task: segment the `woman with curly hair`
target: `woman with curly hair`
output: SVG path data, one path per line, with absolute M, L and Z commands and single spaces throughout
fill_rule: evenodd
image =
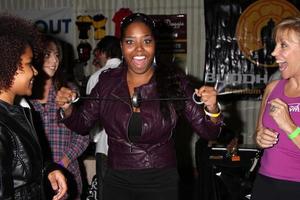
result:
M 183 115 L 201 137 L 212 140 L 218 136 L 222 123 L 222 119 L 216 98 L 216 92 L 214 88 L 205 86 L 195 90 L 190 86 L 186 76 L 174 67 L 163 64 L 160 59 L 156 59 L 156 66 L 153 61 L 156 53 L 156 45 L 155 22 L 148 16 L 141 13 L 135 13 L 122 20 L 121 27 L 121 50 L 124 58 L 120 67 L 107 70 L 99 76 L 99 82 L 92 90 L 88 100 L 84 101 L 82 105 L 78 107 L 70 103 L 76 94 L 67 88 L 62 88 L 57 94 L 56 102 L 62 109 L 61 114 L 66 125 L 77 132 L 83 134 L 87 133 L 99 120 L 108 134 L 108 169 L 104 179 L 103 195 L 105 200 L 116 199 L 131 200 L 136 199 L 151 200 L 155 199 L 164 200 L 178 200 L 178 173 L 176 167 L 176 157 L 172 133 L 175 127 L 179 115 Z M 205 107 L 192 100 L 193 93 L 201 98 Z
M 0 161 L 0 199 L 26 199 L 37 200 L 44 199 L 42 186 L 45 175 L 47 176 L 55 193 L 52 199 L 56 200 L 62 198 L 67 190 L 66 181 L 64 176 L 56 165 L 44 162 L 41 147 L 31 119 L 32 117 L 29 109 L 14 103 L 18 96 L 27 96 L 31 95 L 34 78 L 37 74 L 36 68 L 35 70 L 33 63 L 38 57 L 41 50 L 41 42 L 39 33 L 30 22 L 20 18 L 4 14 L 0 15 L 0 59 L 1 63 L 0 68 Z

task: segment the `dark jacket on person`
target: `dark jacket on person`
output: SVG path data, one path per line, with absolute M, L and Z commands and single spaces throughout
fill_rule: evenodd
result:
M 113 169 L 135 169 L 158 168 L 169 168 L 176 167 L 176 158 L 174 144 L 172 138 L 172 133 L 175 127 L 178 117 L 174 108 L 171 105 L 170 120 L 164 119 L 160 111 L 160 102 L 155 100 L 151 101 L 150 99 L 158 99 L 156 88 L 155 74 L 148 83 L 136 88 L 136 92 L 140 95 L 142 99 L 148 99 L 140 104 L 140 113 L 142 120 L 142 132 L 140 138 L 135 142 L 130 141 L 128 134 L 129 121 L 133 111 L 131 104 L 131 100 L 128 88 L 126 75 L 127 70 L 127 66 L 122 66 L 115 69 L 109 69 L 103 72 L 99 77 L 99 82 L 91 92 L 90 97 L 103 98 L 102 100 L 85 100 L 77 113 L 75 105 L 71 116 L 62 120 L 71 129 L 82 134 L 87 134 L 96 122 L 100 121 L 108 135 L 108 143 L 109 147 L 108 154 L 108 166 Z M 206 117 L 202 107 L 190 100 L 186 100 L 185 108 L 183 114 L 197 133 L 202 137 L 208 139 L 214 139 L 219 135 L 222 122 L 215 124 Z M 182 85 L 187 97 L 192 97 L 194 89 L 189 86 L 187 80 L 182 77 Z
M 18 105 L 12 105 L 0 100 L 0 199 L 2 200 L 6 199 L 23 200 L 39 200 L 44 199 L 43 192 L 43 174 L 46 174 L 54 169 L 54 164 L 47 164 L 46 168 L 43 167 L 43 156 L 36 132 L 33 127 L 30 111 L 28 108 L 24 108 Z

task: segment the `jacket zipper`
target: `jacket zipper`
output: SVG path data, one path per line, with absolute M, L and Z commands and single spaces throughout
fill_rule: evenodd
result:
M 127 122 L 127 131 L 126 136 L 130 144 L 130 152 L 132 153 L 133 146 L 133 142 L 130 140 L 128 131 L 129 129 L 129 122 L 133 114 L 133 110 L 131 106 L 130 107 L 131 112 L 129 120 Z
M 132 154 L 133 147 L 133 143 L 129 138 L 128 131 L 129 125 L 129 121 L 131 119 L 133 112 L 132 105 L 127 102 L 123 99 L 121 99 L 117 94 L 116 96 L 113 92 L 111 95 L 115 97 L 121 101 L 122 102 L 123 102 L 129 106 L 131 112 L 129 120 L 127 121 L 127 129 L 126 136 L 128 141 L 129 141 L 130 147 L 130 151 Z

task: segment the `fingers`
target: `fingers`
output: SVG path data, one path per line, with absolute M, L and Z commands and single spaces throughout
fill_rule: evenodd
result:
M 278 141 L 278 133 L 274 132 L 269 129 L 265 128 L 261 128 L 258 132 L 257 130 L 256 141 L 256 142 L 260 147 L 264 148 L 268 148 L 274 146 Z
M 268 102 L 269 105 L 270 103 L 270 114 L 274 114 L 277 113 L 277 114 L 279 113 L 280 115 L 281 112 L 288 111 L 288 107 L 286 103 L 281 100 L 277 98 L 275 99 L 274 99 Z
M 197 89 L 195 89 L 195 94 L 199 97 L 201 97 L 201 100 L 210 111 L 213 110 L 215 110 L 217 107 L 217 92 L 213 87 L 207 86 L 202 86 L 201 88 Z
M 270 103 L 269 114 L 277 123 L 278 121 L 279 120 L 284 120 L 285 115 L 289 115 L 289 113 L 287 105 L 279 99 L 277 98 L 278 99 L 274 99 L 268 102 L 269 105 Z
M 65 177 L 64 176 L 59 170 L 56 170 L 52 172 L 48 175 L 48 178 L 52 187 L 56 194 L 53 196 L 53 200 L 58 200 L 62 198 L 65 194 L 67 190 L 67 186 Z
M 59 200 L 63 198 L 66 193 L 67 189 L 66 185 L 62 184 L 59 184 L 58 188 L 59 186 L 59 189 L 54 191 L 56 191 L 56 193 L 53 197 L 53 200 Z
M 73 100 L 77 97 L 77 93 L 73 91 L 68 88 L 64 87 L 63 87 L 57 92 L 56 97 L 56 102 L 58 106 L 62 108 L 66 108 L 69 107 Z
M 268 102 L 269 106 L 269 114 L 277 124 L 279 128 L 283 130 L 284 132 L 289 133 L 294 130 L 295 126 L 295 124 L 293 120 L 290 115 L 289 108 L 289 107 L 286 103 L 281 100 L 277 98 L 276 99 L 272 99 L 272 100 Z M 291 108 L 293 109 L 292 106 Z
M 199 97 L 207 95 L 217 95 L 217 90 L 216 92 L 215 88 L 208 86 L 202 86 L 201 88 L 197 89 L 196 88 L 197 92 L 196 92 L 199 96 Z

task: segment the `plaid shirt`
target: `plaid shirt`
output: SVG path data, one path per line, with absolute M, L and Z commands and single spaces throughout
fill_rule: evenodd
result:
M 43 121 L 43 125 L 45 133 L 49 143 L 53 160 L 58 163 L 62 158 L 65 154 L 71 162 L 67 168 L 67 170 L 73 174 L 76 181 L 79 193 L 81 194 L 82 190 L 82 183 L 81 179 L 79 166 L 77 158 L 84 152 L 89 144 L 89 136 L 82 136 L 74 132 L 69 129 L 62 123 L 58 121 L 57 116 L 58 107 L 55 102 L 56 93 L 52 84 L 49 93 L 48 100 L 46 104 L 42 104 L 35 100 L 31 100 L 31 102 L 35 110 L 35 111 L 39 112 L 40 116 Z

